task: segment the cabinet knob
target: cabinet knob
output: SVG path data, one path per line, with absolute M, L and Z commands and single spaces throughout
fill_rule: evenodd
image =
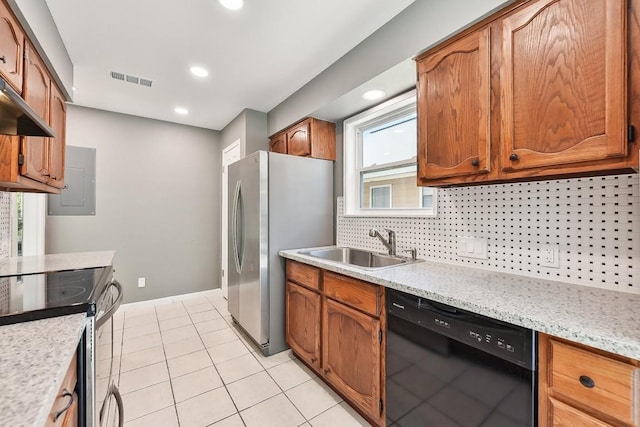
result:
M 4 56 L 0 57 L 0 61 L 2 61 L 5 65 L 7 61 L 6 56 L 2 55 Z
M 480 163 L 479 160 L 480 159 L 475 158 L 471 161 L 471 165 L 474 167 L 478 167 Z
M 517 154 L 514 153 L 509 156 L 509 160 L 513 161 L 517 161 L 519 158 Z
M 595 382 L 592 378 L 583 375 L 579 377 L 579 380 L 582 385 L 587 388 L 591 388 L 595 387 Z
M 328 374 L 329 370 L 330 369 L 326 368 L 325 367 L 324 372 L 325 375 Z
M 318 358 L 314 357 L 312 358 L 311 359 L 311 363 L 314 363 L 318 360 L 316 359 Z

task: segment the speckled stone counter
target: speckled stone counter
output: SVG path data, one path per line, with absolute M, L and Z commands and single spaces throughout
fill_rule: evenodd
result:
M 40 256 L 14 257 L 0 260 L 0 277 L 7 276 L 21 275 L 43 273 L 55 271 L 81 269 L 108 266 L 113 264 L 113 259 L 115 255 L 115 251 L 101 251 L 97 252 L 68 253 L 58 254 L 51 254 Z
M 325 269 L 454 306 L 500 320 L 625 356 L 640 359 L 640 295 L 483 270 L 428 261 L 374 271 L 361 269 L 334 262 L 299 254 L 300 249 L 280 251 L 281 256 Z
M 44 425 L 78 344 L 86 323 L 86 313 L 65 316 L 9 325 L 0 327 L 0 425 L 18 427 L 26 426 L 40 427 Z

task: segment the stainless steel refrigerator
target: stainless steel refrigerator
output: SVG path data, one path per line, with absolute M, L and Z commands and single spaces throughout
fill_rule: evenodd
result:
M 329 161 L 262 151 L 258 151 L 228 166 L 229 223 L 228 272 L 228 308 L 233 318 L 260 348 L 265 355 L 275 354 L 287 348 L 285 340 L 285 261 L 277 254 L 280 250 L 315 246 L 332 245 L 334 241 L 334 231 L 333 162 Z

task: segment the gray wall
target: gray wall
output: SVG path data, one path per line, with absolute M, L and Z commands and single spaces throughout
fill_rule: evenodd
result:
M 258 150 L 268 150 L 267 123 L 267 114 L 246 108 L 221 131 L 221 150 L 222 150 L 240 138 L 241 158 Z
M 416 0 L 416 1 L 300 89 L 268 113 L 268 133 L 271 134 L 320 109 L 364 83 L 431 46 L 475 22 L 500 7 L 513 2 L 515 0 Z
M 95 216 L 48 216 L 46 223 L 46 253 L 54 253 L 105 250 L 117 250 L 114 264 L 116 278 L 124 285 L 125 302 L 130 302 L 219 288 L 220 256 L 220 183 L 221 169 L 220 132 L 69 105 L 67 121 L 67 145 L 96 148 L 97 167 L 96 190 L 97 211 Z M 137 288 L 137 277 L 146 277 L 146 288 Z

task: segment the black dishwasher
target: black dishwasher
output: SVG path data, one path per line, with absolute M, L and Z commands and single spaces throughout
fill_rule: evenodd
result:
M 532 427 L 536 425 L 536 334 L 530 330 L 419 297 L 387 289 L 387 319 L 388 325 L 386 367 L 386 398 L 387 426 L 410 427 Z

